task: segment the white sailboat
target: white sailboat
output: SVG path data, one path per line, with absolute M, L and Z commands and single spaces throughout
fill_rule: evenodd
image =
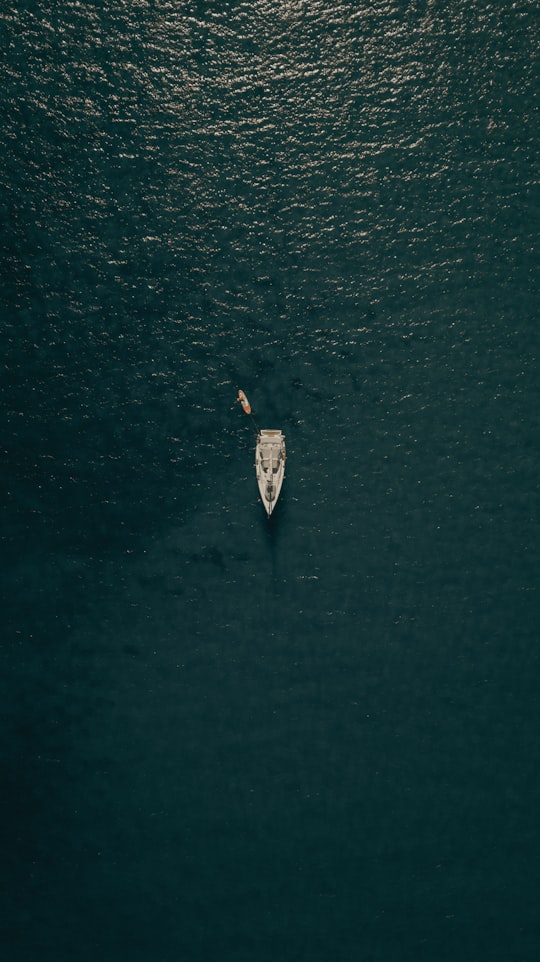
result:
M 283 483 L 285 472 L 286 452 L 285 437 L 280 430 L 266 429 L 261 429 L 257 437 L 255 460 L 256 474 L 260 495 L 268 517 L 272 514 L 278 499 Z

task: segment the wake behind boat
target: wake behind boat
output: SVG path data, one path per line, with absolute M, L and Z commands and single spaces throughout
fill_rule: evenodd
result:
M 269 518 L 274 509 L 282 487 L 285 473 L 286 452 L 285 437 L 280 430 L 261 429 L 257 437 L 255 460 L 256 474 L 260 495 Z

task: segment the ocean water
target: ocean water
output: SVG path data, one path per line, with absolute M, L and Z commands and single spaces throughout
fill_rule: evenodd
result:
M 9 962 L 419 962 L 537 962 L 539 951 L 538 473 L 538 143 L 537 14 L 534 4 L 459 0 L 289 0 L 211 3 L 134 0 L 50 3 L 6 2 L 1 13 L 1 241 L 3 642 L 2 647 L 2 958 Z M 259 500 L 253 467 L 254 425 L 234 401 L 239 386 L 247 392 L 258 425 L 285 431 L 288 471 L 279 504 L 269 521 Z

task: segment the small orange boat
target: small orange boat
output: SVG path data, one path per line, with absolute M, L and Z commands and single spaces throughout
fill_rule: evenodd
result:
M 238 390 L 238 399 L 240 402 L 245 413 L 247 414 L 251 414 L 251 407 L 246 395 L 242 390 Z

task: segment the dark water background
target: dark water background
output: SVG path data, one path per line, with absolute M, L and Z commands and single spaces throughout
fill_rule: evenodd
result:
M 344 0 L 230 2 L 5 2 L 1 14 L 1 239 L 3 643 L 2 648 L 2 958 L 7 962 L 417 962 L 535 962 L 539 957 L 538 471 L 537 6 L 531 2 Z M 245 388 L 261 426 L 283 428 L 288 440 L 288 473 L 279 506 L 269 524 L 256 494 L 252 426 L 234 403 L 237 387 Z

